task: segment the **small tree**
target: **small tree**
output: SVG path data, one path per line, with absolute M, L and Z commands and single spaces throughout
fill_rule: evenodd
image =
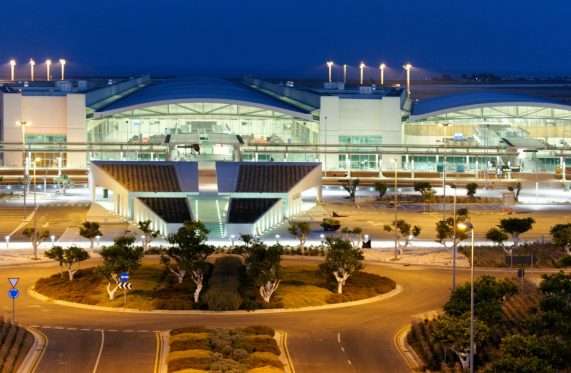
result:
M 519 199 L 519 195 L 522 189 L 522 185 L 521 182 L 517 182 L 515 185 L 515 189 L 513 186 L 509 186 L 507 187 L 508 191 L 513 192 L 514 192 L 514 199 L 517 203 Z
M 94 251 L 94 241 L 98 236 L 102 236 L 102 232 L 100 230 L 100 224 L 96 222 L 84 221 L 81 225 L 79 231 L 80 235 L 90 240 L 90 249 L 93 254 Z
M 84 249 L 77 246 L 72 246 L 67 249 L 63 249 L 63 263 L 67 270 L 69 275 L 69 281 L 73 281 L 74 276 L 76 272 L 80 269 L 81 262 L 86 260 L 90 257 L 88 252 Z
M 360 183 L 360 179 L 358 178 L 349 178 L 351 179 L 344 180 L 342 186 L 349 194 L 349 198 L 351 202 L 355 202 L 355 196 L 357 188 Z
M 293 222 L 293 221 L 289 223 L 288 232 L 292 234 L 297 237 L 300 242 L 300 246 L 299 247 L 303 255 L 305 253 L 304 248 L 305 250 L 305 245 L 308 236 L 311 230 L 311 225 L 307 222 Z
M 412 239 L 418 237 L 421 232 L 421 227 L 416 225 L 413 227 L 408 223 L 403 220 L 398 219 L 396 223 L 396 227 L 398 236 L 398 242 L 397 242 L 401 256 L 403 254 L 403 250 L 409 246 Z M 395 227 L 395 223 L 393 222 L 390 225 L 385 223 L 383 229 L 388 232 L 392 232 Z M 401 244 L 401 240 L 404 240 L 404 244 Z
M 194 301 L 198 303 L 203 284 L 203 280 L 208 268 L 206 258 L 214 252 L 214 247 L 206 244 L 209 231 L 201 221 L 185 221 L 182 226 L 175 234 L 168 236 L 168 241 L 171 245 L 161 257 L 161 262 L 177 277 L 179 284 L 181 284 L 187 272 L 190 272 L 192 280 L 196 285 L 196 289 L 194 295 Z
M 259 294 L 265 302 L 270 302 L 271 297 L 278 288 L 282 278 L 281 259 L 283 252 L 282 246 L 278 244 L 267 247 L 264 244 L 260 243 L 255 245 L 250 246 L 249 254 L 246 260 L 246 265 L 249 278 L 259 287 Z
M 470 343 L 470 333 L 471 323 L 469 314 L 458 316 L 454 316 L 445 314 L 437 318 L 434 322 L 432 329 L 431 338 L 433 343 L 439 343 L 449 347 L 457 354 L 464 368 L 468 367 L 468 355 Z M 491 332 L 490 328 L 485 323 L 478 319 L 474 319 L 474 342 L 475 346 L 482 345 L 486 339 L 490 336 Z
M 428 211 L 430 211 L 430 204 L 434 201 L 436 197 L 436 193 L 432 188 L 431 184 L 427 182 L 415 182 L 413 187 L 415 192 L 416 191 L 421 193 L 421 198 L 425 205 L 425 211 L 427 206 L 428 206 Z
M 504 242 L 508 240 L 508 236 L 504 231 L 497 228 L 490 228 L 486 234 L 486 239 L 491 241 L 495 243 L 495 244 L 503 249 L 506 254 L 510 255 L 511 261 L 513 267 L 513 250 L 512 248 L 506 249 L 504 245 Z
M 527 218 L 510 218 L 502 219 L 498 227 L 503 231 L 511 235 L 515 247 L 519 246 L 519 235 L 531 230 L 535 221 L 533 218 L 529 217 Z
M 132 236 L 118 236 L 114 241 L 113 245 L 102 248 L 101 255 L 103 259 L 103 264 L 97 268 L 98 272 L 107 278 L 108 282 L 106 287 L 110 300 L 114 300 L 117 289 L 120 282 L 120 274 L 123 272 L 128 272 L 136 270 L 140 265 L 141 260 L 143 256 L 143 250 L 141 246 L 134 246 L 135 238 Z M 111 287 L 111 282 L 115 282 L 115 288 Z
M 66 195 L 66 191 L 75 185 L 73 181 L 73 180 L 70 179 L 68 175 L 62 174 L 53 179 L 54 183 L 58 186 L 59 192 L 62 195 Z
M 385 195 L 386 195 L 387 189 L 388 189 L 386 184 L 381 182 L 375 182 L 374 185 L 375 190 L 379 193 L 379 200 L 382 200 Z
M 144 221 L 139 221 L 138 224 L 138 228 L 141 233 L 143 233 L 144 238 L 142 239 L 143 247 L 144 251 L 147 251 L 149 244 L 160 235 L 160 231 L 151 229 L 151 220 L 146 220 Z
M 565 224 L 557 224 L 552 227 L 550 231 L 552 238 L 553 243 L 558 246 L 563 247 L 566 251 L 568 255 L 571 255 L 571 223 Z
M 359 248 L 355 248 L 350 241 L 336 237 L 326 237 L 325 242 L 329 249 L 327 252 L 324 263 L 320 264 L 320 269 L 325 273 L 334 277 L 337 282 L 337 293 L 342 294 L 343 287 L 352 273 L 363 268 L 362 260 L 364 259 L 362 252 Z
M 354 247 L 358 247 L 362 241 L 362 235 L 363 231 L 362 228 L 358 227 L 351 228 L 349 227 L 344 227 L 341 231 L 345 236 L 345 238 L 349 239 Z
M 48 230 L 37 231 L 35 228 L 27 228 L 22 231 L 22 233 L 25 237 L 31 240 L 34 255 L 34 259 L 37 260 L 38 258 L 37 253 L 39 245 L 47 239 L 50 235 L 50 231 Z
M 456 228 L 456 237 L 454 237 L 454 226 L 461 222 L 466 222 L 469 218 L 468 213 L 469 215 L 468 209 L 464 208 L 456 210 L 456 223 L 453 217 L 450 217 L 446 219 L 439 220 L 436 224 L 436 241 L 446 247 L 448 240 L 452 239 L 452 244 L 454 244 L 454 239 L 456 244 L 468 237 L 467 233 Z
M 61 278 L 63 279 L 64 278 L 63 267 L 64 256 L 63 249 L 61 246 L 55 246 L 50 249 L 44 252 L 44 255 L 48 258 L 57 261 L 60 267 Z
M 474 182 L 472 182 L 466 184 L 466 191 L 467 196 L 469 196 L 471 201 L 474 201 L 475 199 L 474 197 L 477 192 L 478 186 L 478 184 Z

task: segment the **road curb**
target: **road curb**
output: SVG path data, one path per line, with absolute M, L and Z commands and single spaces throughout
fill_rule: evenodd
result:
M 36 369 L 43 355 L 48 344 L 47 338 L 44 334 L 32 327 L 20 325 L 33 335 L 34 339 L 34 342 L 24 360 L 18 369 L 18 373 L 33 373 Z
M 399 353 L 403 359 L 412 371 L 419 371 L 424 365 L 422 361 L 418 356 L 413 349 L 408 343 L 406 338 L 411 329 L 410 324 L 398 331 L 394 338 L 394 342 L 397 349 Z
M 157 373 L 168 373 L 167 357 L 170 351 L 169 342 L 170 331 L 163 331 L 161 332 L 157 332 L 157 353 L 154 372 Z
M 280 359 L 284 365 L 285 373 L 295 373 L 295 371 L 291 357 L 289 351 L 287 347 L 287 332 L 280 330 L 275 330 L 275 334 L 274 338 L 277 342 L 281 352 L 280 355 Z
M 331 304 L 321 306 L 303 307 L 292 309 L 271 309 L 247 311 L 248 310 L 230 311 L 215 311 L 193 310 L 144 310 L 125 308 L 116 308 L 110 307 L 89 305 L 53 299 L 36 292 L 33 285 L 27 289 L 27 293 L 31 296 L 37 299 L 48 303 L 77 308 L 98 311 L 125 313 L 169 314 L 186 315 L 209 314 L 216 315 L 224 314 L 239 315 L 268 314 L 315 311 L 350 307 L 372 303 L 387 299 L 396 296 L 405 289 L 397 283 L 396 288 L 387 293 L 370 298 L 357 301 Z

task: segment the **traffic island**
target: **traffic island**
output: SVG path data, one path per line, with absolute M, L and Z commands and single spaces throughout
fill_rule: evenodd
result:
M 199 302 L 194 302 L 193 295 L 195 288 L 194 282 L 189 279 L 181 283 L 160 264 L 144 264 L 131 275 L 130 282 L 132 289 L 118 289 L 115 299 L 110 300 L 106 290 L 107 281 L 93 267 L 78 271 L 72 282 L 58 274 L 37 281 L 33 291 L 52 301 L 72 302 L 83 306 L 111 308 L 117 310 L 133 309 L 148 311 L 156 310 L 167 311 L 236 311 L 240 310 L 247 311 L 259 310 L 280 311 L 330 306 L 341 303 L 346 304 L 358 301 L 365 302 L 394 292 L 397 286 L 391 279 L 362 271 L 358 271 L 352 274 L 347 281 L 342 294 L 336 293 L 336 287 L 316 265 L 288 265 L 283 267 L 283 278 L 278 289 L 268 303 L 261 299 L 257 287 L 243 282 L 243 278 L 239 271 L 232 281 L 235 285 L 232 296 L 227 295 L 228 285 L 225 289 L 224 297 L 217 297 L 215 281 L 211 281 L 212 275 L 205 280 L 206 288 L 201 294 Z

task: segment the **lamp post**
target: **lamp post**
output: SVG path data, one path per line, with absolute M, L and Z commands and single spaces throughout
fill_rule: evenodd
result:
M 99 249 L 100 240 L 100 237 L 102 236 L 98 235 L 96 237 L 95 235 L 96 241 L 96 245 Z
M 35 61 L 32 59 L 31 58 L 29 62 L 30 68 L 30 75 L 31 81 L 34 81 L 34 73 Z
M 15 81 L 15 70 L 16 62 L 13 58 L 11 61 L 10 59 L 11 76 L 11 81 Z
M 280 235 L 278 234 L 275 235 L 276 243 L 278 245 L 279 245 Z
M 28 179 L 29 175 L 28 164 L 28 158 L 26 154 L 26 127 L 31 125 L 31 122 L 27 121 L 22 121 L 20 120 L 15 123 L 20 126 L 22 130 L 22 156 L 24 179 L 23 183 L 24 211 L 24 221 L 27 214 L 27 207 L 26 200 L 29 180 Z
M 346 84 L 347 82 L 347 64 L 344 64 L 343 67 L 343 83 Z
M 449 125 L 449 123 L 440 123 L 440 124 L 444 129 L 444 152 L 443 173 L 442 183 L 443 195 L 443 219 L 447 218 L 446 217 L 446 176 L 447 154 L 447 128 Z
M 470 338 L 469 357 L 469 361 L 470 373 L 474 373 L 474 227 L 472 223 L 468 222 L 462 222 L 457 224 L 459 229 L 469 231 L 471 232 L 471 270 L 470 274 L 471 278 L 470 304 Z
M 457 246 L 457 242 L 456 238 L 457 234 L 457 225 L 456 221 L 457 217 L 456 207 L 457 197 L 457 185 L 452 183 L 451 187 L 454 188 L 453 212 L 453 219 L 454 223 L 453 230 L 453 260 L 452 283 L 452 291 L 456 290 L 456 266 Z
M 65 70 L 66 60 L 64 59 L 60 59 L 59 62 L 61 66 L 61 80 L 64 80 L 65 78 Z
M 235 239 L 236 237 L 233 233 L 230 237 L 231 241 L 231 248 L 233 251 L 235 244 Z
M 411 90 L 410 89 L 410 71 L 412 67 L 413 66 L 409 63 L 406 64 L 402 66 L 406 71 L 406 77 L 407 93 L 407 97 L 410 97 Z
M 379 67 L 380 71 L 380 85 L 383 86 L 384 86 L 384 71 L 386 67 L 387 66 L 383 63 L 381 63 Z
M 52 63 L 50 59 L 49 59 L 45 61 L 46 67 L 46 80 L 49 81 L 50 81 L 50 67 Z
M 33 174 L 34 196 L 34 212 L 33 216 L 34 236 L 34 242 L 37 242 L 37 209 L 38 209 L 36 196 L 37 192 L 36 178 L 36 174 L 37 162 L 41 162 L 41 158 L 36 158 L 33 162 Z M 37 259 L 37 252 L 38 251 L 34 250 L 34 254 L 36 261 Z
M 55 240 L 56 236 L 55 235 L 51 235 L 50 237 L 51 241 L 51 247 L 53 248 L 55 244 Z
M 5 236 L 6 245 L 6 249 L 9 249 L 9 246 L 10 236 L 8 235 Z
M 395 214 L 394 223 L 394 229 L 395 233 L 394 242 L 394 256 L 395 260 L 397 259 L 398 255 L 398 233 L 397 229 L 398 211 L 397 207 L 398 197 L 397 189 L 398 185 L 398 181 L 397 166 L 398 164 L 396 159 L 391 159 L 392 162 L 394 162 L 394 210 Z
M 334 63 L 330 60 L 331 61 L 327 61 L 328 73 L 328 80 L 330 84 L 332 81 L 332 67 Z
M 364 62 L 361 62 L 359 66 L 360 70 L 360 84 L 363 85 L 364 79 L 364 70 L 365 66 L 366 66 Z

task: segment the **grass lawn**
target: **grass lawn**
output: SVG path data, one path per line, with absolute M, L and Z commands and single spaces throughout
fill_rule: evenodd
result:
M 284 273 L 283 279 L 270 304 L 265 304 L 259 296 L 257 289 L 247 288 L 243 296 L 258 298 L 255 302 L 244 303 L 243 309 L 270 308 L 296 308 L 359 300 L 386 293 L 395 288 L 395 283 L 387 278 L 365 272 L 356 272 L 349 278 L 342 294 L 336 294 L 336 283 L 327 280 L 327 276 L 318 269 L 317 265 L 291 265 L 283 267 Z M 164 265 L 158 264 L 144 264 L 130 276 L 130 281 L 133 285 L 133 290 L 127 290 L 127 307 L 145 310 L 162 309 L 177 310 L 207 309 L 205 303 L 193 303 L 194 282 L 187 278 L 179 285 L 174 276 L 166 270 Z M 100 306 L 124 307 L 123 291 L 118 289 L 115 300 L 109 300 L 105 286 L 108 281 L 95 273 L 93 267 L 78 271 L 73 281 L 69 282 L 66 275 L 62 280 L 59 274 L 38 280 L 35 287 L 38 292 L 51 298 Z

